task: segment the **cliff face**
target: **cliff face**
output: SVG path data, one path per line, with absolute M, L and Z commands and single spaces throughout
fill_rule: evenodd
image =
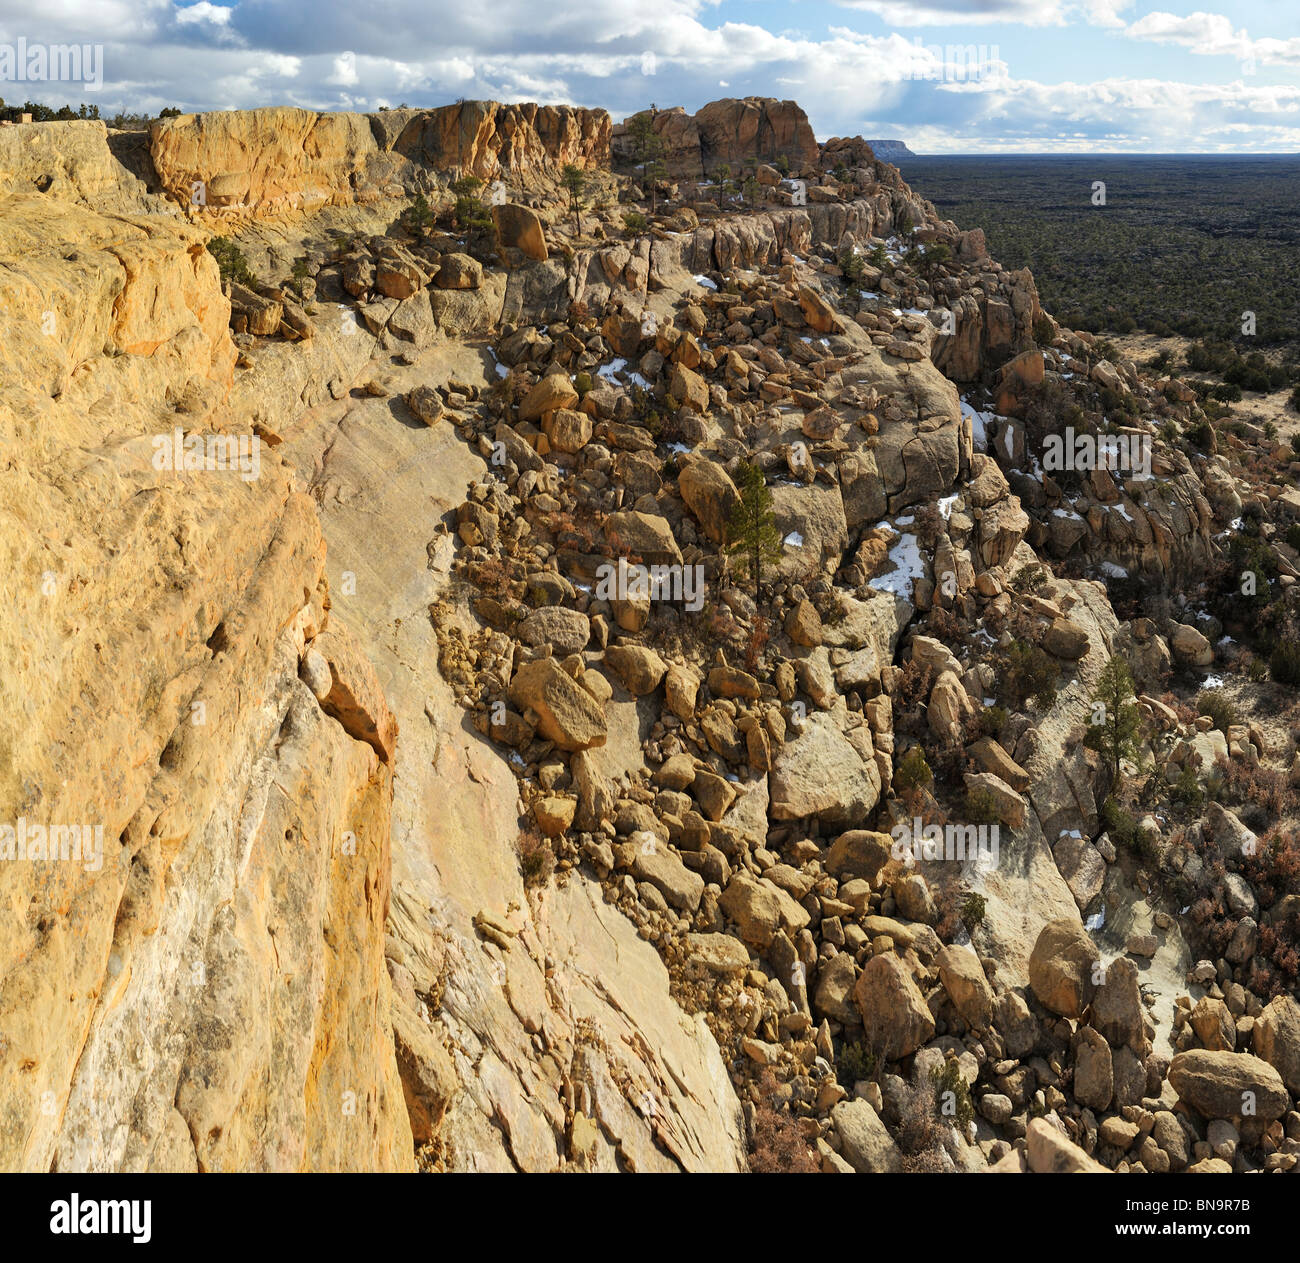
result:
M 709 103 L 692 116 L 680 107 L 657 112 L 653 125 L 664 146 L 662 160 L 673 178 L 705 179 L 723 162 L 737 169 L 748 159 L 769 164 L 784 155 L 794 175 L 812 168 L 818 160 L 818 145 L 806 115 L 795 102 L 764 98 L 726 99 Z M 613 131 L 612 152 L 624 161 L 635 161 L 634 147 L 626 121 Z
M 586 169 L 607 161 L 610 122 L 604 111 L 467 101 L 440 109 L 394 111 L 371 115 L 327 114 L 284 108 L 178 116 L 153 123 L 149 148 L 161 185 L 175 201 L 196 211 L 264 217 L 334 206 L 364 204 L 426 188 L 432 173 L 472 174 L 486 181 L 500 176 L 525 186 L 571 162 Z
M 223 403 L 235 361 L 216 269 L 198 231 L 169 216 L 122 219 L 37 194 L 0 198 L 0 514 L 0 588 L 7 613 L 0 628 L 0 711 L 6 716 L 0 772 L 0 889 L 7 912 L 0 927 L 0 1160 L 4 1169 L 296 1169 L 307 1166 L 403 1168 L 413 1160 L 389 1020 L 381 940 L 388 899 L 392 726 L 368 664 L 328 614 L 323 540 L 314 507 L 268 448 L 254 478 L 246 470 L 158 468 L 176 430 L 208 439 L 228 428 Z M 300 663 L 315 649 L 314 689 L 300 680 Z
M 140 182 L 115 158 L 108 141 L 108 131 L 103 121 L 75 120 L 54 125 L 30 124 L 0 128 L 0 193 L 41 192 L 64 201 L 78 202 L 110 209 L 139 204 Z

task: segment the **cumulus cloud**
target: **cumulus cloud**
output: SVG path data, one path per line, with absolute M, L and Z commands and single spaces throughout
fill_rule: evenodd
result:
M 1008 23 L 1030 26 L 1060 25 L 1065 19 L 1065 5 L 1058 0 L 934 0 L 930 3 L 907 0 L 834 0 L 843 7 L 872 13 L 891 25 L 900 27 Z
M 232 13 L 232 9 L 208 3 L 208 0 L 198 0 L 198 2 L 186 7 L 178 7 L 175 14 L 176 23 L 182 26 L 203 23 L 219 26 L 224 26 L 228 24 Z
M 283 104 L 315 109 L 368 110 L 401 102 L 428 106 L 470 97 L 606 107 L 618 120 L 651 102 L 695 109 L 718 96 L 773 95 L 799 100 L 819 135 L 902 135 L 917 152 L 988 149 L 1273 150 L 1295 148 L 1300 137 L 1300 89 L 1253 83 L 1213 84 L 1122 78 L 1108 65 L 1096 81 L 1042 83 L 1000 59 L 995 42 L 1007 22 L 1038 22 L 1041 39 L 1072 40 L 1071 22 L 1166 45 L 1200 56 L 1213 52 L 1285 67 L 1300 64 L 1300 41 L 1250 38 L 1222 15 L 1151 13 L 1125 26 L 1132 0 L 841 0 L 842 23 L 813 30 L 771 29 L 758 20 L 734 21 L 707 0 L 607 0 L 597 11 L 568 0 L 541 6 L 533 0 L 450 6 L 433 13 L 425 0 L 390 0 L 369 7 L 350 0 L 318 0 L 306 20 L 300 0 L 241 0 L 236 4 L 157 0 L 50 0 L 35 12 L 30 0 L 0 0 L 0 40 L 93 41 L 105 44 L 105 85 L 92 98 L 107 113 L 176 106 L 196 110 Z M 953 45 L 932 23 L 936 19 L 987 27 L 990 46 Z M 895 29 L 870 35 L 854 28 L 855 10 L 893 21 Z
M 1252 39 L 1245 29 L 1234 30 L 1231 19 L 1223 15 L 1199 12 L 1183 16 L 1157 10 L 1126 26 L 1125 34 L 1131 38 L 1178 46 L 1200 56 L 1224 56 L 1266 65 L 1300 67 L 1300 37 L 1284 40 L 1269 38 Z

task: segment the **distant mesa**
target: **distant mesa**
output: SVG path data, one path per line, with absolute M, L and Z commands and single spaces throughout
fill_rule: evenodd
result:
M 877 159 L 893 163 L 902 158 L 909 158 L 917 156 L 909 149 L 904 141 L 896 139 L 871 139 L 867 141 Z

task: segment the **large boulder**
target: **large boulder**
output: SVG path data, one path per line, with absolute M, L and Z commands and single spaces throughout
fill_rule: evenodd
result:
M 942 985 L 963 1020 L 973 1029 L 982 1030 L 989 1025 L 993 1010 L 994 996 L 978 957 L 970 947 L 958 945 L 948 945 L 938 954 L 937 961 Z
M 874 760 L 866 763 L 856 747 L 843 735 L 830 715 L 816 712 L 808 717 L 801 731 L 781 747 L 769 776 L 770 814 L 776 820 L 816 818 L 823 824 L 842 827 L 866 818 L 876 806 L 881 790 L 880 774 Z
M 712 461 L 702 459 L 689 462 L 681 471 L 678 480 L 678 488 L 684 502 L 714 544 L 721 545 L 725 542 L 730 514 L 739 497 L 733 481 L 722 466 Z
M 1279 995 L 1270 1002 L 1255 1021 L 1253 1029 L 1253 1044 L 1256 1054 L 1276 1070 L 1292 1093 L 1300 1095 L 1300 1005 L 1291 995 Z
M 1080 1026 L 1075 1033 L 1074 1044 L 1075 1065 L 1073 1082 L 1075 1099 L 1081 1104 L 1098 1111 L 1104 1110 L 1110 1106 L 1114 1092 L 1113 1060 L 1110 1047 L 1101 1033 L 1088 1026 Z
M 633 558 L 645 565 L 681 565 L 682 557 L 668 520 L 660 515 L 634 511 L 620 511 L 609 515 L 604 524 L 605 538 L 626 557 Z
M 1142 1003 L 1137 966 L 1128 957 L 1118 957 L 1107 969 L 1104 981 L 1096 989 L 1092 997 L 1090 1023 L 1115 1048 L 1126 1046 L 1139 1057 L 1145 1058 L 1150 1050 L 1146 1029 L 1145 1007 Z
M 741 939 L 761 950 L 768 948 L 778 931 L 784 930 L 788 935 L 795 935 L 809 923 L 810 915 L 787 892 L 771 882 L 742 871 L 734 876 L 719 899 L 721 910 L 739 926 Z
M 490 212 L 502 247 L 520 249 L 524 255 L 535 261 L 544 262 L 549 258 L 542 221 L 534 210 L 514 203 L 504 203 L 492 207 Z
M 628 692 L 636 696 L 643 696 L 654 692 L 663 678 L 667 669 L 666 665 L 656 652 L 646 647 L 637 645 L 616 645 L 606 649 L 604 660 L 620 678 Z
M 1035 943 L 1029 962 L 1030 985 L 1037 999 L 1050 1011 L 1067 1018 L 1079 1019 L 1091 1001 L 1095 990 L 1094 967 L 1099 958 L 1097 947 L 1078 920 L 1059 919 L 1044 926 Z
M 560 606 L 546 606 L 533 611 L 522 620 L 518 630 L 520 639 L 526 644 L 535 648 L 551 645 L 555 653 L 563 656 L 583 650 L 587 646 L 590 636 L 590 624 L 587 616 L 579 611 Z
M 1266 1121 L 1281 1118 L 1290 1108 L 1290 1099 L 1280 1075 L 1270 1064 L 1251 1054 L 1197 1049 L 1176 1054 L 1170 1064 L 1168 1078 L 1181 1100 L 1206 1119 L 1230 1119 L 1252 1115 Z
M 604 745 L 608 736 L 604 711 L 592 696 L 564 671 L 555 658 L 544 658 L 520 667 L 510 684 L 508 695 L 510 700 L 536 715 L 536 727 L 543 736 L 565 750 L 574 751 Z
M 842 878 L 863 878 L 871 882 L 891 858 L 892 840 L 891 835 L 863 829 L 853 829 L 840 834 L 832 844 L 824 859 L 824 866 L 831 873 Z
M 934 1019 L 918 986 L 899 958 L 891 953 L 871 957 L 855 984 L 854 997 L 862 1018 L 868 1046 L 889 1061 L 896 1061 L 909 1055 L 928 1042 L 935 1033 Z
M 1043 1118 L 1035 1118 L 1029 1122 L 1026 1134 L 1026 1160 L 1032 1173 L 1109 1173 L 1106 1168 L 1087 1155 L 1085 1151 L 1071 1141 L 1057 1128 Z
M 544 377 L 534 385 L 519 406 L 518 415 L 520 421 L 538 421 L 557 408 L 570 408 L 578 403 L 578 394 L 567 375 L 560 373 L 553 373 Z
M 903 1168 L 901 1153 L 877 1113 L 867 1101 L 859 1099 L 841 1101 L 832 1111 L 832 1121 L 841 1142 L 841 1155 L 857 1173 L 901 1172 Z

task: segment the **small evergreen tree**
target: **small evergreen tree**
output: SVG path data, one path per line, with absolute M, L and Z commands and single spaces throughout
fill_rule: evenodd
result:
M 405 217 L 408 228 L 417 239 L 423 237 L 426 230 L 433 221 L 434 215 L 423 193 L 416 195 L 406 212 Z
M 1092 695 L 1092 712 L 1085 745 L 1101 754 L 1103 761 L 1112 774 L 1112 791 L 1120 784 L 1122 760 L 1136 761 L 1139 753 L 1137 739 L 1142 722 L 1136 702 L 1133 682 L 1128 665 L 1122 656 L 1116 655 L 1109 658 Z
M 738 479 L 739 497 L 729 515 L 727 553 L 740 557 L 745 564 L 757 595 L 761 584 L 764 564 L 776 565 L 782 556 L 783 544 L 771 506 L 771 494 L 762 471 L 755 465 L 747 463 L 741 466 Z
M 571 163 L 564 166 L 561 177 L 564 185 L 569 195 L 570 207 L 575 217 L 575 234 L 581 236 L 580 220 L 581 198 L 586 186 L 587 179 L 584 170 Z
M 645 173 L 650 195 L 651 215 L 655 214 L 657 205 L 657 182 L 667 175 L 667 168 L 663 161 L 657 157 L 652 159 L 645 164 Z
M 732 170 L 729 163 L 721 163 L 715 171 L 715 176 L 718 186 L 718 202 L 720 209 L 724 204 L 725 195 L 733 188 L 732 175 Z

